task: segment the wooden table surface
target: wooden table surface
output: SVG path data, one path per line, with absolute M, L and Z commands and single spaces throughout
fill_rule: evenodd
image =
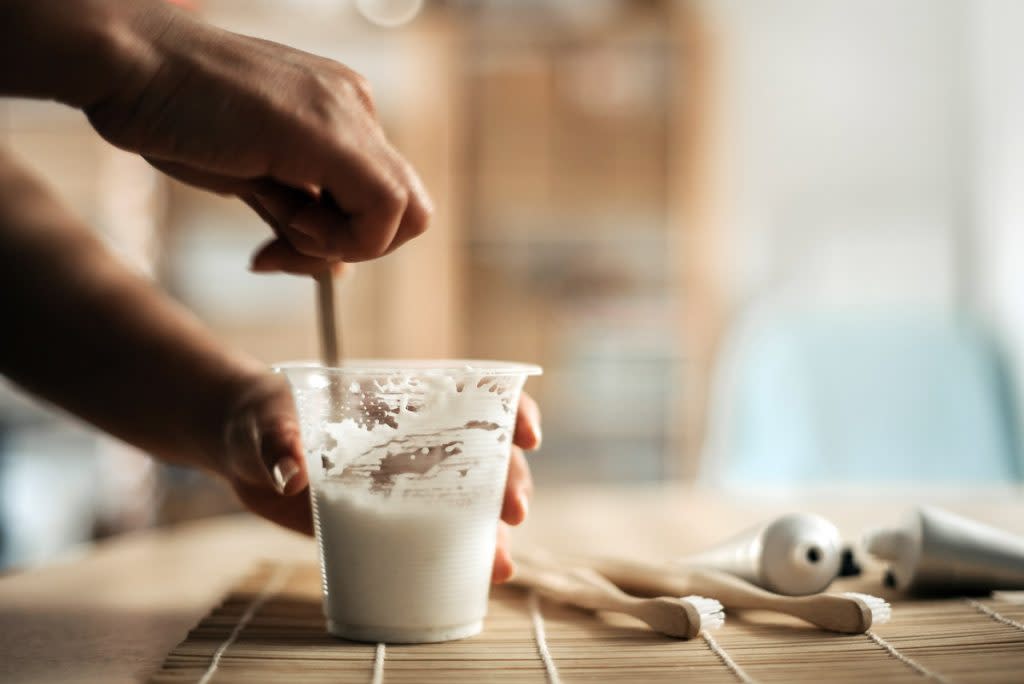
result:
M 165 656 L 259 559 L 316 561 L 313 542 L 247 516 L 234 516 L 122 537 L 84 550 L 60 563 L 0 577 L 0 682 L 138 681 L 152 675 Z M 848 538 L 855 539 L 865 526 L 894 522 L 912 504 L 930 502 L 1024 535 L 1024 490 L 1015 489 L 957 491 L 951 490 L 819 490 L 815 492 L 720 496 L 710 492 L 670 487 L 542 490 L 536 495 L 528 525 L 517 533 L 515 539 L 567 550 L 616 552 L 662 559 L 711 544 L 740 529 L 783 512 L 803 509 L 830 517 Z

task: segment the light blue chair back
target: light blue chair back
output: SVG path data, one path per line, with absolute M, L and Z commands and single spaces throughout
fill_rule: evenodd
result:
M 1018 458 L 1015 411 L 1002 358 L 990 337 L 977 324 L 945 320 L 852 320 L 802 314 L 752 321 L 725 351 L 714 394 L 708 447 L 702 466 L 703 479 L 726 485 L 822 483 L 987 483 L 1020 480 L 1022 468 Z

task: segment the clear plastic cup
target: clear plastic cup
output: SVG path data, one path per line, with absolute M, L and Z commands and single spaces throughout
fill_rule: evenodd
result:
M 275 367 L 290 381 L 299 417 L 308 466 L 316 536 L 319 546 L 328 631 L 336 636 L 359 641 L 402 643 L 433 642 L 464 638 L 480 632 L 485 617 L 497 531 L 520 394 L 527 377 L 542 372 L 538 366 L 500 362 L 460 361 L 349 361 L 335 369 L 313 364 L 286 364 Z

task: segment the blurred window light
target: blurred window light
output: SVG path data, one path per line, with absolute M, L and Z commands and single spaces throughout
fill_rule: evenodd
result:
M 712 428 L 702 472 L 708 483 L 740 488 L 817 483 L 991 483 L 1020 479 L 1016 426 L 1013 422 L 1015 392 L 1005 371 L 1007 359 L 986 325 L 966 317 L 950 317 L 913 311 L 847 312 L 766 305 L 750 311 L 732 330 L 721 358 L 716 381 Z
M 423 0 L 356 0 L 356 6 L 361 15 L 372 23 L 382 27 L 391 28 L 401 26 L 411 22 L 421 11 L 423 4 Z

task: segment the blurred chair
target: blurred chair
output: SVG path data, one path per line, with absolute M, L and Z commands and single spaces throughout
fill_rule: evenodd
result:
M 1022 469 L 1017 450 L 1016 413 L 1002 357 L 992 339 L 975 323 L 945 319 L 860 318 L 804 314 L 754 317 L 741 327 L 723 354 L 713 401 L 708 447 L 702 466 L 702 479 L 718 484 L 733 485 L 870 482 L 889 483 L 978 483 L 1020 480 Z

